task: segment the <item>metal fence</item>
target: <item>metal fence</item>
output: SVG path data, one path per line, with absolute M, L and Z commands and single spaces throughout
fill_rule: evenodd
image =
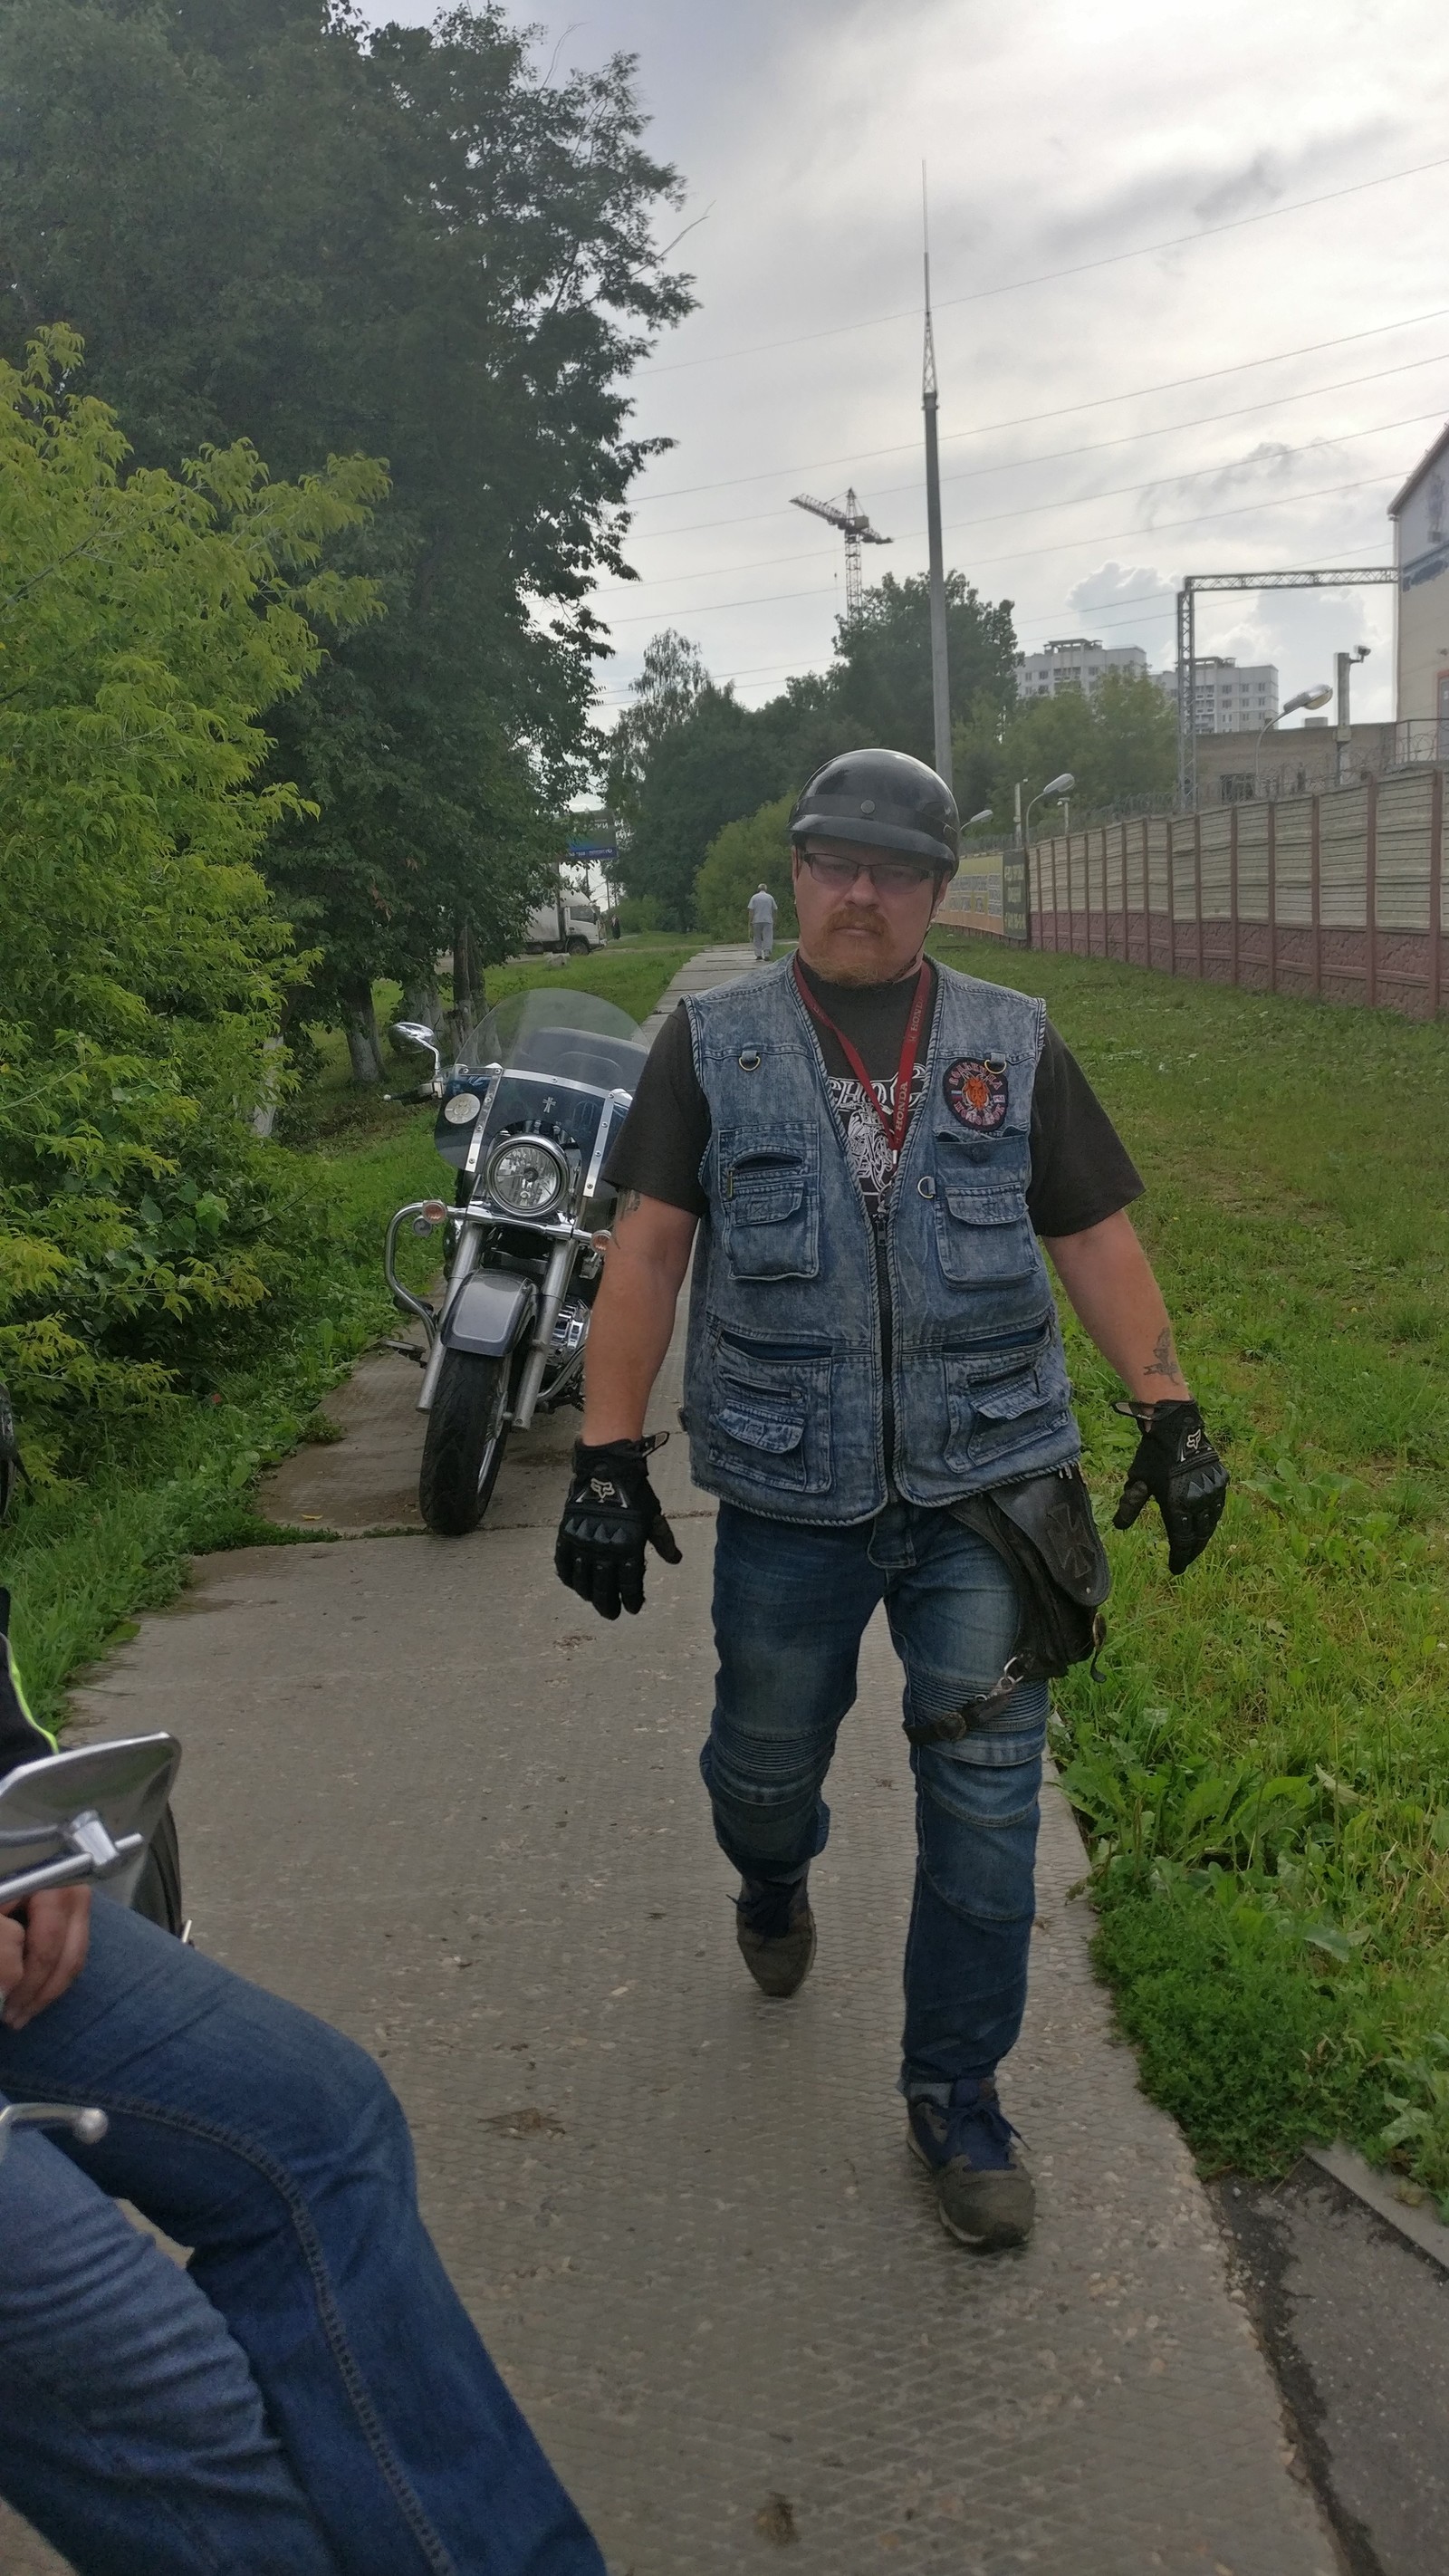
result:
M 1048 949 L 1126 960 L 1178 975 L 1437 1018 L 1449 989 L 1444 922 L 1444 769 L 1436 766 L 1346 789 L 1270 802 L 1252 800 L 1174 817 L 1144 816 L 1040 841 L 1028 853 L 1032 944 Z

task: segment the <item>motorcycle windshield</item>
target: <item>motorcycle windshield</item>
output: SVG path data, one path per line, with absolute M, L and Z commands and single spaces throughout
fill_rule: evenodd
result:
M 632 1097 L 649 1054 L 637 1026 L 622 1010 L 588 993 L 542 988 L 513 995 L 495 1007 L 471 1034 L 463 1059 L 470 1071 L 449 1075 L 435 1140 L 442 1159 L 460 1169 L 471 1155 L 474 1171 L 498 1139 L 526 1131 L 543 1135 L 564 1148 L 579 1176 L 590 1166 L 596 1144 L 608 1145 L 600 1128 L 617 1129 L 623 1108 L 606 1109 L 607 1095 L 619 1091 Z M 474 1156 L 475 1124 L 487 1067 L 501 1065 L 502 1076 L 488 1095 L 485 1144 Z
M 648 1055 L 636 1023 L 618 1007 L 586 992 L 541 988 L 513 994 L 488 1013 L 470 1037 L 466 1058 L 470 1065 L 500 1064 L 506 1072 L 530 1073 L 607 1090 L 620 1089 L 633 1093 Z

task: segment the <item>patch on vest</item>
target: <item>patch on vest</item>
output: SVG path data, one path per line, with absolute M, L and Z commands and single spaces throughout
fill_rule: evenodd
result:
M 943 1089 L 946 1102 L 957 1121 L 974 1132 L 993 1132 L 1003 1125 L 1008 1107 L 1008 1086 L 1005 1065 L 1000 1059 L 959 1058 L 944 1074 Z

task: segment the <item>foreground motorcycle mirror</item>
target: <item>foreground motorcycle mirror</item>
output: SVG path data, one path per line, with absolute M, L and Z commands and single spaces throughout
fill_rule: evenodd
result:
M 442 1065 L 441 1052 L 434 1033 L 430 1027 L 420 1022 L 398 1020 L 390 1024 L 390 1033 L 427 1053 L 432 1059 L 434 1079 L 440 1077 Z
M 160 1822 L 180 1761 L 181 1749 L 173 1735 L 158 1734 L 91 1745 L 16 1767 L 0 1784 L 0 1905 L 46 1888 L 92 1881 L 121 1903 L 129 1903 L 140 1877 L 150 1840 Z

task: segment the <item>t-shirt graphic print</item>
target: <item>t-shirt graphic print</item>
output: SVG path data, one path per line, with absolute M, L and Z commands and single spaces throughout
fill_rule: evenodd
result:
M 881 1122 L 857 1077 L 829 1075 L 826 1080 L 832 1105 L 843 1128 L 848 1168 L 859 1186 L 873 1223 L 881 1220 L 894 1178 L 896 1158 Z M 898 1077 L 892 1076 L 873 1086 L 887 1120 L 893 1116 Z M 918 1062 L 913 1071 L 911 1089 L 911 1115 L 915 1114 L 926 1089 L 926 1067 Z

